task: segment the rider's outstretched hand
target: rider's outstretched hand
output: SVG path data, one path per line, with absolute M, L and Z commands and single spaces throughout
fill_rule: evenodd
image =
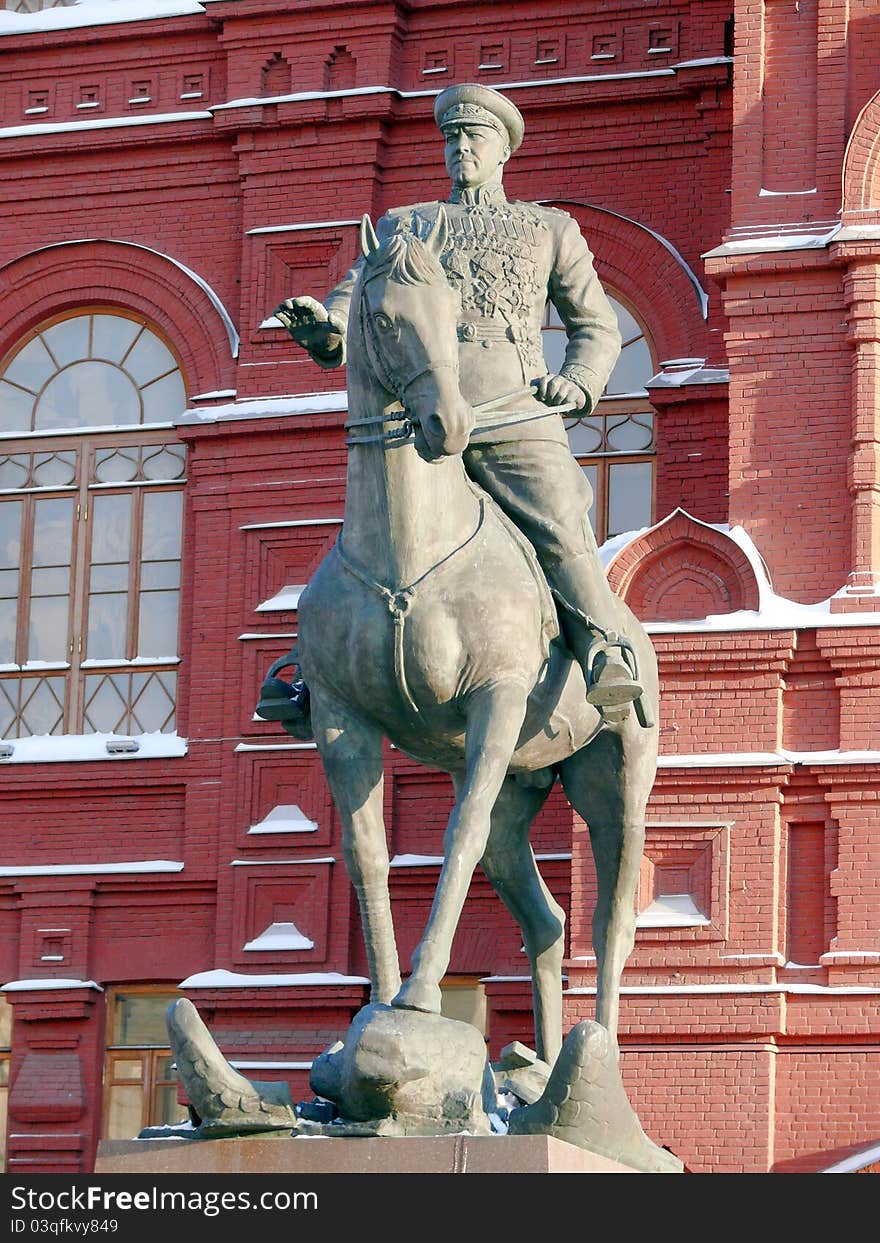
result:
M 586 404 L 586 394 L 573 382 L 560 374 L 547 374 L 532 382 L 536 398 L 548 406 L 567 405 L 574 409 L 582 409 Z
M 345 329 L 325 308 L 320 302 L 309 296 L 299 296 L 285 300 L 274 312 L 294 340 L 309 352 L 321 355 L 331 354 L 338 349 L 344 337 Z

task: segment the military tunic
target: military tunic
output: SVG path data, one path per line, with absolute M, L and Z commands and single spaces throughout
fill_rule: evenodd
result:
M 569 339 L 561 373 L 586 394 L 586 414 L 594 407 L 604 388 L 621 348 L 616 318 L 595 272 L 592 255 L 576 223 L 566 212 L 534 204 L 508 201 L 499 183 L 474 189 L 454 189 L 445 209 L 450 237 L 440 260 L 449 282 L 461 294 L 462 312 L 458 327 L 461 391 L 473 406 L 520 390 L 546 373 L 540 329 L 547 298 L 557 309 Z M 471 444 L 524 439 L 548 439 L 567 444 L 561 417 L 533 399 L 520 397 L 499 413 L 478 417 Z M 380 242 L 399 229 L 411 229 L 424 238 L 434 226 L 441 204 L 434 201 L 389 211 L 378 223 L 377 232 Z M 360 260 L 325 300 L 327 310 L 346 323 L 354 285 L 362 265 Z M 345 356 L 343 347 L 316 360 L 326 366 L 338 366 Z

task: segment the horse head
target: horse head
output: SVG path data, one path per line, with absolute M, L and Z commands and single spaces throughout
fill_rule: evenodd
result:
M 421 432 L 429 458 L 458 454 L 466 447 L 474 422 L 474 412 L 460 392 L 457 327 L 461 304 L 459 295 L 448 283 L 439 259 L 448 241 L 448 223 L 442 206 L 434 227 L 424 239 L 409 231 L 398 231 L 380 243 L 368 215 L 362 217 L 361 244 L 365 262 L 359 290 L 359 319 L 366 358 L 381 386 L 401 402 L 410 420 Z

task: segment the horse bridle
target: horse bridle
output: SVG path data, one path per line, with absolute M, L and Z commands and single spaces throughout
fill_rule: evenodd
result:
M 399 411 L 390 406 L 380 415 L 346 422 L 345 429 L 399 421 L 400 426 L 373 434 L 349 436 L 346 441 L 346 445 L 380 442 L 408 443 L 414 437 L 418 424 L 411 418 L 407 403 L 407 391 L 418 381 L 428 374 L 440 368 L 458 369 L 458 358 L 430 362 L 404 379 L 392 374 L 386 365 L 377 331 L 373 321 L 366 292 L 366 288 L 370 281 L 381 274 L 377 272 L 363 277 L 358 299 L 358 315 L 360 332 L 365 345 L 369 361 L 380 383 L 398 401 Z

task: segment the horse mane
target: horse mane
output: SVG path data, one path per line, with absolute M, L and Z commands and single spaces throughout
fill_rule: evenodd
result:
M 412 286 L 427 286 L 446 280 L 442 266 L 432 250 L 413 232 L 401 231 L 395 233 L 366 257 L 366 264 L 371 275 L 387 274 L 390 279 L 399 283 Z

